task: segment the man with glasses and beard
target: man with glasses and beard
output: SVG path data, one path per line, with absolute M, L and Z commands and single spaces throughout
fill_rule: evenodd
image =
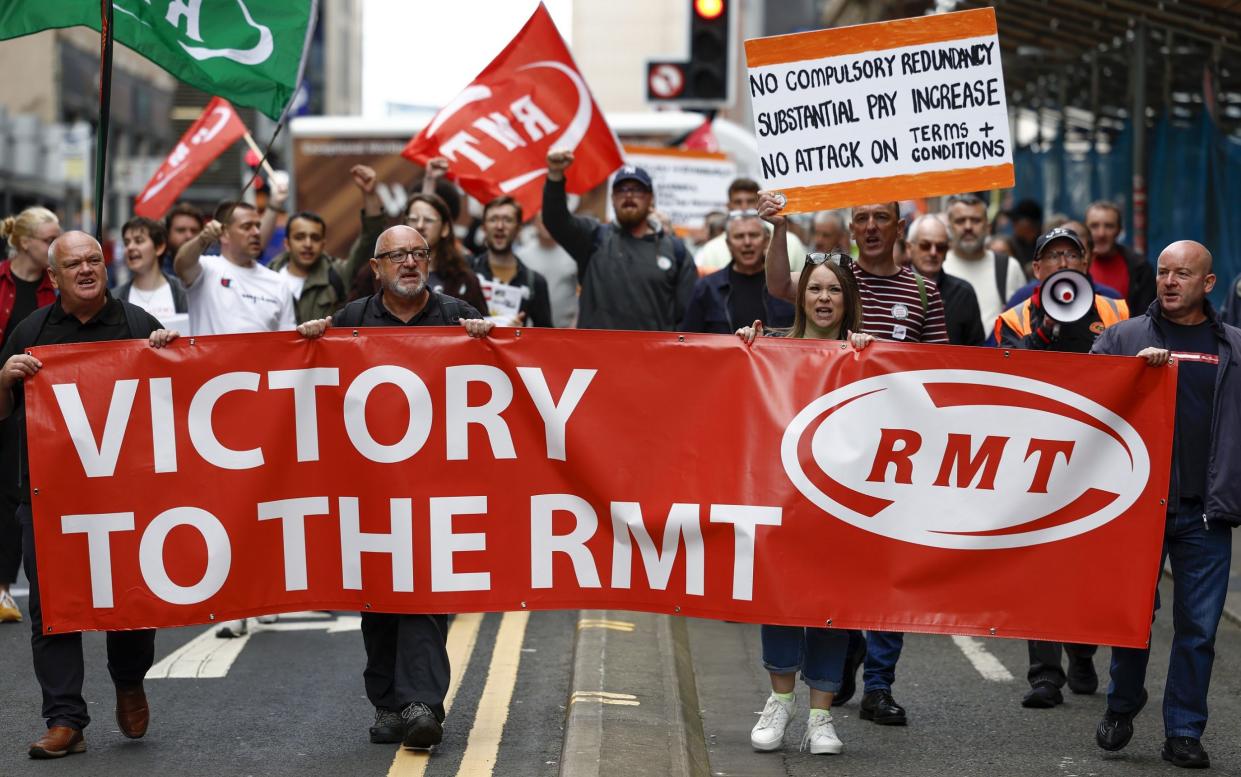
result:
M 522 296 L 516 325 L 554 327 L 551 310 L 548 283 L 542 274 L 530 268 L 515 255 L 513 246 L 522 224 L 522 208 L 513 197 L 501 196 L 488 203 L 483 210 L 483 226 L 485 251 L 474 257 L 472 269 L 482 282 L 503 284 L 520 289 Z
M 367 610 L 361 614 L 361 627 L 367 658 L 364 681 L 368 698 L 376 709 L 375 720 L 369 731 L 370 741 L 379 744 L 401 743 L 405 748 L 428 749 L 440 743 L 443 735 L 444 701 L 451 676 L 446 644 L 448 615 L 379 613 Z M 431 253 L 427 240 L 415 228 L 398 224 L 379 235 L 370 264 L 381 288 L 377 293 L 349 303 L 333 316 L 303 323 L 296 330 L 306 338 L 320 337 L 332 324 L 341 327 L 413 327 L 462 325 L 470 337 L 485 337 L 494 326 L 468 303 L 428 289 Z
M 570 215 L 565 192 L 565 172 L 574 160 L 573 151 L 553 150 L 548 154 L 548 172 L 543 191 L 544 223 L 550 233 L 578 264 L 581 289 L 578 328 L 673 331 L 684 317 L 697 279 L 696 265 L 683 243 L 650 218 L 654 203 L 652 180 L 645 170 L 631 165 L 622 166 L 613 179 L 612 202 L 616 222 L 604 225 L 592 218 Z

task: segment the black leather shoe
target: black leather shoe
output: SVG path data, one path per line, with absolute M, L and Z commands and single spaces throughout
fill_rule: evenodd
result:
M 1163 759 L 1178 767 L 1185 768 L 1203 769 L 1210 768 L 1210 760 L 1208 755 L 1198 739 L 1190 737 L 1169 737 L 1166 741 L 1161 754 Z
M 1087 695 L 1095 693 L 1098 687 L 1099 682 L 1092 658 L 1088 657 L 1076 659 L 1070 654 L 1068 663 L 1067 680 L 1067 685 L 1074 694 Z
M 859 668 L 865 660 L 866 652 L 866 644 L 864 638 L 855 641 L 851 639 L 851 645 L 854 649 L 847 654 L 845 661 L 840 691 L 834 696 L 831 706 L 835 707 L 843 705 L 849 701 L 856 694 L 856 676 Z
M 414 702 L 405 707 L 400 713 L 405 725 L 401 744 L 406 748 L 417 749 L 429 749 L 442 742 L 443 730 L 442 724 L 426 704 Z
M 378 744 L 390 744 L 402 742 L 405 730 L 405 723 L 400 713 L 382 708 L 376 708 L 375 724 L 370 727 L 369 732 L 370 742 Z
M 1132 737 L 1133 733 L 1132 721 L 1144 706 L 1149 696 L 1144 688 L 1138 708 L 1129 713 L 1120 713 L 1107 709 L 1096 730 L 1096 741 L 1099 747 L 1107 751 L 1117 751 L 1125 747 Z
M 903 726 L 907 724 L 906 712 L 904 708 L 897 704 L 889 690 L 876 690 L 864 694 L 861 702 L 860 717 L 864 720 L 869 720 L 879 725 Z
M 1034 709 L 1050 709 L 1063 703 L 1063 697 L 1060 689 L 1050 682 L 1039 682 L 1026 694 L 1021 703 L 1022 707 Z

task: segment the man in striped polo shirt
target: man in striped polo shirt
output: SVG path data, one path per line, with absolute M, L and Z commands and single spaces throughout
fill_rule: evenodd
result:
M 858 256 L 851 268 L 858 283 L 862 304 L 862 326 L 864 331 L 879 339 L 900 342 L 948 344 L 948 340 L 942 300 L 935 284 L 916 275 L 910 268 L 898 266 L 893 255 L 894 246 L 907 225 L 900 216 L 898 202 L 856 206 L 850 218 L 850 230 L 858 248 Z M 864 689 L 860 717 L 880 725 L 906 725 L 906 712 L 893 698 L 891 688 L 903 645 L 903 633 L 871 631 L 866 634 Z M 797 279 L 780 269 L 788 266 L 783 232 L 787 229 L 784 217 L 778 214 L 783 204 L 773 193 L 760 194 L 759 215 L 774 225 L 766 267 L 768 291 L 772 296 L 800 304 L 795 299 Z M 852 645 L 841 688 L 852 687 L 860 653 Z M 838 703 L 843 703 L 848 697 L 842 693 Z

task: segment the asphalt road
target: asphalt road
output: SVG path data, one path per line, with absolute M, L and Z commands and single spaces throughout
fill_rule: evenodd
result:
M 444 744 L 431 756 L 407 754 L 366 740 L 372 713 L 362 688 L 363 651 L 353 614 L 298 614 L 254 634 L 241 646 L 207 636 L 205 626 L 159 632 L 155 675 L 146 682 L 154 716 L 149 735 L 139 742 L 123 739 L 112 720 L 113 697 L 105 666 L 102 635 L 86 635 L 87 695 L 95 721 L 87 730 L 88 753 L 50 764 L 28 760 L 25 747 L 40 731 L 38 688 L 30 668 L 28 626 L 0 626 L 0 733 L 0 775 L 236 775 L 483 775 L 559 775 L 578 612 L 459 615 L 449 632 L 455 685 Z M 1179 773 L 1160 759 L 1162 686 L 1171 631 L 1168 614 L 1162 613 L 1155 626 L 1148 709 L 1138 718 L 1134 741 L 1120 754 L 1105 754 L 1093 744 L 1093 729 L 1104 708 L 1104 695 L 1066 696 L 1066 704 L 1054 710 L 1025 710 L 1018 704 L 1026 688 L 1024 642 L 909 635 L 898 673 L 895 696 L 910 711 L 908 728 L 882 728 L 857 717 L 857 699 L 835 713 L 845 752 L 838 756 L 812 756 L 797 751 L 805 719 L 805 688 L 799 686 L 799 707 L 782 752 L 759 755 L 750 749 L 748 735 L 769 689 L 759 659 L 757 626 L 697 620 L 688 621 L 697 690 L 713 775 L 759 777 L 937 775 L 1096 777 Z M 1217 774 L 1241 774 L 1241 629 L 1226 621 L 1221 628 L 1211 700 L 1211 723 L 1204 740 Z M 603 742 L 604 749 L 641 751 L 641 726 Z M 1106 672 L 1107 648 L 1095 658 L 1101 674 Z M 611 654 L 609 666 L 624 659 Z
M 114 700 L 101 634 L 86 635 L 87 697 L 93 721 L 86 731 L 88 752 L 52 763 L 29 760 L 25 746 L 42 732 L 39 690 L 31 669 L 28 624 L 0 626 L 0 732 L 0 775 L 134 775 L 230 777 L 234 775 L 293 776 L 383 775 L 406 776 L 489 775 L 542 776 L 558 774 L 577 613 L 569 612 L 460 615 L 450 629 L 450 655 L 455 653 L 453 698 L 443 743 L 432 756 L 398 753 L 398 746 L 370 744 L 367 730 L 374 716 L 361 684 L 365 650 L 351 614 L 284 616 L 274 630 L 253 633 L 223 677 L 167 677 L 146 680 L 153 721 L 144 740 L 123 739 L 113 719 Z M 161 631 L 157 638 L 157 663 L 209 629 L 197 627 Z M 221 662 L 199 653 L 181 661 L 173 673 L 214 673 Z M 206 637 L 197 646 L 235 642 Z
M 749 732 L 771 688 L 761 665 L 758 626 L 692 621 L 690 631 L 698 691 L 713 774 L 722 777 L 797 777 L 828 774 L 834 777 L 950 775 L 957 777 L 1097 777 L 1183 774 L 1159 757 L 1164 735 L 1161 708 L 1171 630 L 1171 611 L 1163 610 L 1156 622 L 1147 685 L 1151 700 L 1135 722 L 1135 737 L 1125 750 L 1114 754 L 1105 753 L 1094 744 L 1094 729 L 1105 708 L 1104 685 L 1092 696 L 1074 696 L 1065 689 L 1066 704 L 1050 710 L 1028 710 L 1019 706 L 1026 684 L 1026 643 L 997 639 L 972 641 L 967 648 L 977 656 L 979 646 L 1000 663 L 1002 670 L 980 658 L 987 673 L 994 677 L 1004 669 L 1011 679 L 986 679 L 952 637 L 908 635 L 892 693 L 908 712 L 908 727 L 879 727 L 858 717 L 859 696 L 833 713 L 845 753 L 836 756 L 810 755 L 797 752 L 806 719 L 806 688 L 798 683 L 798 706 L 782 752 L 756 754 L 749 745 Z M 1217 639 L 1217 655 L 1209 699 L 1210 721 L 1202 743 L 1212 758 L 1212 774 L 1241 776 L 1241 629 L 1225 620 Z M 1110 652 L 1102 647 L 1094 659 L 1104 684 Z M 1171 587 L 1163 582 L 1162 601 L 1171 603 Z

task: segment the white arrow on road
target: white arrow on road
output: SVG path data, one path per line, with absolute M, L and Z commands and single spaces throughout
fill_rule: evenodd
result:
M 245 636 L 229 639 L 215 637 L 219 625 L 213 625 L 153 666 L 146 675 L 146 679 L 187 678 L 224 678 L 233 664 L 253 636 L 267 632 L 321 630 L 331 633 L 361 630 L 361 618 L 356 615 L 335 616 L 329 613 L 317 612 L 298 612 L 281 615 L 281 621 L 264 625 L 251 618 L 249 625 L 249 631 Z

